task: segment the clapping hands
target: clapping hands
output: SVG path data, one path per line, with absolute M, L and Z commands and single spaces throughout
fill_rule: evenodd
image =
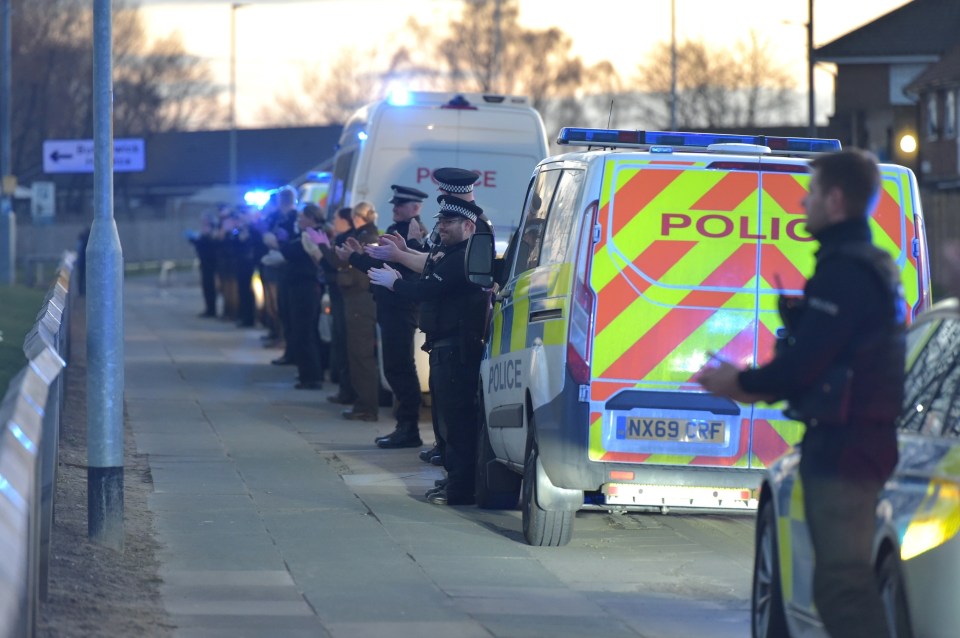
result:
M 400 277 L 399 272 L 388 265 L 384 265 L 384 268 L 371 268 L 368 272 L 368 276 L 372 284 L 382 286 L 393 291 L 394 284 Z
M 366 246 L 365 251 L 369 256 L 382 261 L 390 261 L 394 262 L 398 261 L 400 254 L 405 250 L 405 240 L 397 233 L 387 234 L 380 236 L 378 245 Z

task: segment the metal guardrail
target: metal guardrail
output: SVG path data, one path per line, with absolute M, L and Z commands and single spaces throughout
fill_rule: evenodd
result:
M 60 415 L 64 399 L 62 371 L 68 357 L 69 313 L 67 309 L 71 276 L 76 255 L 69 252 L 63 254 L 56 280 L 47 295 L 32 329 L 23 342 L 28 363 L 9 384 L 0 408 L 0 550 L 0 638 L 32 637 L 35 633 L 40 600 L 46 597 L 50 535 L 53 519 L 53 498 L 55 492 Z

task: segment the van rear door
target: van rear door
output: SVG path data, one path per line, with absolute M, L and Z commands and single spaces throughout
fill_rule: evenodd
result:
M 546 153 L 542 124 L 532 109 L 481 107 L 475 110 L 444 109 L 436 107 L 400 106 L 384 109 L 370 140 L 375 146 L 371 151 L 370 170 L 358 188 L 382 210 L 390 210 L 386 202 L 390 195 L 389 184 L 406 184 L 430 193 L 437 192 L 432 172 L 448 165 L 475 171 L 478 175 L 475 195 L 486 216 L 494 222 L 497 236 L 505 241 L 519 224 L 520 206 L 533 170 Z M 433 215 L 428 206 L 424 212 Z
M 589 454 L 591 460 L 681 466 L 751 467 L 751 408 L 703 393 L 693 379 L 712 353 L 741 366 L 754 364 L 759 348 L 770 346 L 770 340 L 758 341 L 759 283 L 757 272 L 763 237 L 759 170 L 711 169 L 711 157 L 675 154 L 662 159 L 625 155 L 606 160 L 590 282 L 597 296 L 591 369 L 591 416 Z

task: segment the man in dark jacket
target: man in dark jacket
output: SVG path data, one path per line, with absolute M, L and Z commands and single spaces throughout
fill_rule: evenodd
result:
M 801 448 L 800 476 L 803 484 L 805 515 L 815 556 L 814 601 L 828 633 L 835 638 L 880 637 L 889 635 L 887 621 L 875 581 L 871 558 L 877 496 L 897 463 L 897 442 L 894 422 L 900 412 L 903 395 L 905 302 L 900 291 L 900 273 L 889 256 L 872 244 L 868 217 L 880 189 L 880 176 L 874 156 L 860 151 L 846 151 L 814 159 L 809 192 L 804 200 L 807 229 L 820 244 L 815 272 L 806 285 L 802 299 L 780 299 L 787 339 L 769 364 L 743 371 L 723 361 L 701 372 L 698 381 L 710 392 L 742 402 L 789 400 L 787 414 L 807 424 Z
M 428 501 L 440 505 L 463 505 L 475 503 L 474 489 L 479 413 L 477 394 L 486 310 L 489 303 L 489 293 L 467 279 L 464 253 L 467 242 L 474 233 L 483 210 L 473 203 L 451 196 L 443 196 L 441 200 L 438 229 L 440 244 L 430 253 L 420 279 L 414 281 L 402 279 L 398 271 L 388 266 L 370 269 L 369 276 L 373 285 L 382 286 L 400 297 L 420 303 L 420 327 L 426 334 L 426 347 L 430 353 L 430 387 L 435 425 L 446 443 L 443 458 L 447 476 L 447 484 L 427 494 Z
M 418 424 L 421 401 L 421 391 L 414 356 L 414 336 L 417 325 L 417 302 L 401 297 L 380 286 L 374 286 L 372 290 L 376 306 L 377 323 L 379 327 L 382 352 L 383 371 L 394 397 L 395 431 L 374 441 L 377 446 L 385 449 L 418 447 L 422 445 Z M 422 237 L 408 237 L 412 219 L 417 221 L 416 228 L 420 228 L 419 213 L 427 194 L 415 188 L 391 184 L 394 195 L 390 202 L 393 206 L 393 222 L 387 229 L 387 234 L 400 236 L 410 249 L 422 250 Z M 350 265 L 366 273 L 372 268 L 383 266 L 385 262 L 367 255 L 357 243 L 349 259 Z M 419 280 L 419 273 L 397 263 L 391 264 L 405 280 Z

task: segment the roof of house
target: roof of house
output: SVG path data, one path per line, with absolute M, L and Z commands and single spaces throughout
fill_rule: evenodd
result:
M 957 35 L 960 30 L 960 3 L 956 0 L 915 0 L 815 50 L 815 56 L 818 61 L 837 62 L 855 60 L 883 62 L 888 61 L 926 60 L 937 59 L 957 42 Z
M 929 88 L 948 87 L 960 85 L 960 43 L 952 49 L 938 62 L 929 66 L 909 84 L 904 89 L 906 93 L 918 94 Z

